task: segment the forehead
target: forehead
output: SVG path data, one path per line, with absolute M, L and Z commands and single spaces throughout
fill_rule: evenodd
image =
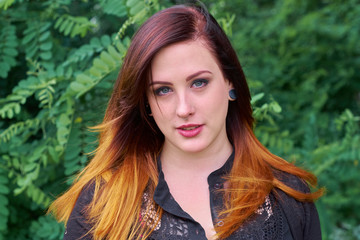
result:
M 194 71 L 199 70 L 199 68 L 210 69 L 215 71 L 219 70 L 221 71 L 217 60 L 208 47 L 203 41 L 197 40 L 195 41 L 189 41 L 177 43 L 171 45 L 163 48 L 156 54 L 152 61 L 151 66 L 151 72 L 152 78 L 160 78 L 168 73 L 180 72 L 185 74 Z

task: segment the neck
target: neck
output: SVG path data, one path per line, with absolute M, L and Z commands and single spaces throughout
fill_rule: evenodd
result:
M 182 173 L 189 173 L 193 172 L 197 174 L 201 174 L 202 173 L 207 176 L 212 172 L 218 169 L 223 166 L 226 161 L 231 154 L 233 150 L 232 145 L 227 140 L 223 145 L 216 148 L 214 147 L 198 152 L 185 152 L 165 144 L 163 150 L 161 154 L 161 158 L 162 167 L 163 171 L 167 172 Z

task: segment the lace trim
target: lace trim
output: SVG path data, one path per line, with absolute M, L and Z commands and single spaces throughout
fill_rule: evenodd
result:
M 279 240 L 283 239 L 283 232 L 284 220 L 278 205 L 273 205 L 274 201 L 273 197 L 267 196 L 263 205 L 259 207 L 253 216 L 245 222 L 243 226 L 233 233 L 228 239 L 245 240 L 249 239 L 258 240 L 271 240 L 275 239 Z M 155 210 L 155 206 L 152 199 L 147 192 L 143 194 L 143 208 L 141 211 L 141 220 L 148 226 L 155 229 L 149 238 L 150 239 L 162 239 L 160 240 L 169 239 L 197 239 L 197 237 L 192 235 L 193 229 L 197 228 L 196 223 L 183 219 L 177 217 L 167 212 L 163 212 L 162 219 Z
M 161 221 L 160 217 L 156 211 L 155 205 L 154 204 L 150 196 L 149 197 L 149 193 L 145 192 L 143 195 L 143 201 L 142 208 L 140 214 L 140 221 L 145 222 L 148 227 L 154 229 L 155 231 L 160 229 L 161 225 Z
M 267 215 L 265 219 L 266 222 L 270 217 L 271 216 L 273 215 L 273 211 L 271 203 L 269 196 L 266 196 L 264 204 L 261 206 L 259 208 L 255 213 L 258 213 L 256 214 L 263 215 L 266 211 Z

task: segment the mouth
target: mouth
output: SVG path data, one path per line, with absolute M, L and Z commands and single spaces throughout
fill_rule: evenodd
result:
M 183 125 L 177 128 L 178 133 L 184 137 L 189 138 L 195 137 L 201 133 L 204 125 L 192 124 L 190 125 Z
M 187 131 L 193 130 L 202 126 L 203 125 L 197 124 L 190 124 L 188 125 L 183 125 L 178 127 L 177 129 Z
M 188 130 L 192 130 L 200 127 L 202 125 L 197 125 L 199 126 L 185 127 L 181 127 L 177 129 L 186 130 L 184 131 Z

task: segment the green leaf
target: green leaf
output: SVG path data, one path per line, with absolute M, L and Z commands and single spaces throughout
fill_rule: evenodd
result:
M 251 104 L 255 104 L 258 100 L 262 99 L 265 94 L 263 93 L 259 93 L 254 96 L 252 96 L 251 103 Z
M 8 63 L 4 62 L 0 62 L 0 76 L 4 78 L 8 77 L 7 76 L 8 71 L 11 69 L 10 65 Z
M 74 22 L 71 21 L 66 27 L 64 31 L 64 35 L 66 36 L 69 35 L 74 25 Z
M 55 29 L 57 29 L 64 20 L 66 18 L 63 17 L 59 17 L 61 18 L 58 18 L 54 26 Z
M 0 184 L 8 183 L 8 179 L 5 177 L 0 175 Z
M 5 10 L 13 4 L 15 0 L 3 0 L 1 1 L 0 2 L 0 8 L 3 8 Z
M 51 49 L 53 45 L 54 44 L 50 41 L 46 42 L 45 42 L 40 45 L 40 49 L 44 51 L 47 51 Z
M 30 59 L 34 57 L 37 52 L 38 52 L 39 48 L 40 47 L 36 46 L 30 49 L 28 49 L 27 53 L 27 57 L 30 58 Z
M 13 109 L 9 108 L 8 110 L 7 108 L 6 114 L 7 112 L 7 117 L 11 119 L 13 118 L 14 114 Z
M 69 132 L 68 128 L 64 127 L 63 128 L 62 126 L 57 129 L 57 138 L 58 142 L 62 145 L 66 144 L 67 140 L 67 137 Z
M 106 72 L 110 69 L 109 68 L 107 64 L 101 60 L 97 58 L 95 59 L 94 59 L 93 63 L 96 68 L 97 66 L 97 68 Z
M 34 31 L 24 37 L 22 41 L 22 44 L 25 45 L 35 38 L 35 37 L 37 34 L 38 33 Z
M 59 31 L 60 32 L 64 32 L 65 28 L 70 24 L 70 20 L 69 19 L 65 19 L 60 26 Z
M 48 39 L 49 38 L 51 33 L 49 32 L 51 31 L 47 31 L 45 32 L 39 37 L 39 41 L 42 42 Z
M 272 109 L 273 107 L 274 112 L 279 113 L 282 111 L 281 107 L 277 102 L 273 102 L 272 105 Z
M 89 71 L 91 75 L 92 75 L 96 77 L 102 77 L 103 73 L 102 75 L 102 71 L 101 71 L 95 67 L 91 67 Z
M 100 40 L 97 38 L 95 37 L 90 40 L 90 45 L 95 48 L 103 47 L 102 46 Z
M 34 170 L 37 165 L 36 163 L 30 163 L 26 165 L 25 164 L 24 170 L 25 172 L 29 172 L 33 170 Z
M 111 44 L 111 40 L 109 36 L 107 35 L 103 35 L 101 38 L 101 42 L 104 47 L 106 47 Z
M 73 91 L 78 92 L 80 92 L 86 89 L 86 87 L 82 84 L 78 82 L 72 82 L 70 85 L 70 87 Z
M 2 50 L 4 51 L 3 52 L 8 55 L 11 56 L 16 56 L 18 53 L 16 49 L 12 48 L 6 48 Z
M 15 114 L 19 114 L 21 110 L 20 104 L 15 104 L 14 108 Z
M 145 2 L 139 1 L 135 4 L 135 5 L 131 7 L 130 12 L 131 15 L 134 16 L 141 12 L 143 10 L 145 10 L 146 6 L 144 3 Z
M 59 127 L 64 127 L 68 126 L 71 122 L 70 118 L 68 118 L 70 117 L 66 115 L 68 114 L 61 114 L 60 118 L 57 121 L 58 128 Z
M 49 51 L 45 52 L 40 53 L 39 57 L 40 56 L 43 60 L 50 60 L 52 56 L 52 53 Z
M 8 194 L 10 192 L 8 187 L 4 186 L 5 185 L 0 185 L 0 194 Z
M 44 25 L 40 28 L 39 32 L 43 32 L 47 30 L 52 24 L 53 23 L 47 22 L 49 23 L 45 23 L 45 25 Z
M 105 62 L 105 63 L 111 67 L 115 67 L 116 65 L 116 63 L 109 53 L 108 53 L 104 51 L 104 53 L 103 51 L 100 55 L 100 59 Z
M 93 79 L 87 75 L 82 73 L 78 75 L 77 74 L 76 81 L 78 82 L 85 85 L 87 84 L 91 84 L 93 81 Z
M 121 61 L 122 59 L 122 57 L 114 47 L 110 45 L 109 47 L 108 45 L 108 49 L 109 53 L 112 57 L 113 58 L 116 60 Z
M 140 1 L 136 0 L 127 0 L 126 2 L 126 6 L 131 8 L 132 7 L 138 2 Z

